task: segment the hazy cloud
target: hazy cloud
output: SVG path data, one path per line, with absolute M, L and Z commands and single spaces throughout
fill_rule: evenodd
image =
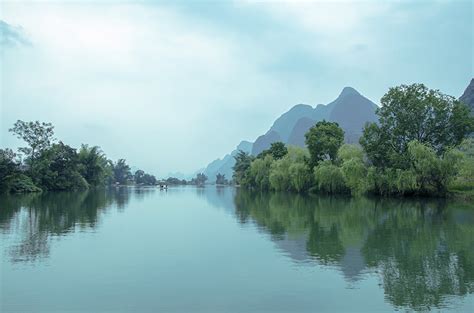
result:
M 28 40 L 21 27 L 17 27 L 10 25 L 4 21 L 0 19 L 0 47 L 8 47 L 22 45 L 31 45 L 31 42 Z
M 472 1 L 440 2 L 350 1 L 256 2 L 250 1 L 204 2 L 161 1 L 157 3 L 91 2 L 2 3 L 2 35 L 2 42 L 15 45 L 21 49 L 6 49 L 1 57 L 1 144 L 12 148 L 21 144 L 6 131 L 17 119 L 50 121 L 56 125 L 57 137 L 74 146 L 86 143 L 100 146 L 113 160 L 123 156 L 133 165 L 159 175 L 173 171 L 190 172 L 229 152 L 243 139 L 252 140 L 267 130 L 276 117 L 297 103 L 326 103 L 335 98 L 344 86 L 353 86 L 376 103 L 389 87 L 402 83 L 421 82 L 458 97 L 473 75 L 472 51 Z M 34 41 L 31 47 L 23 46 Z

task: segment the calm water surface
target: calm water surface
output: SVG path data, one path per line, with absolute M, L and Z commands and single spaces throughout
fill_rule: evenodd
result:
M 204 189 L 178 188 L 166 191 L 128 188 L 77 193 L 49 193 L 38 195 L 2 196 L 0 200 L 0 257 L 1 261 L 0 312 L 334 312 L 435 311 L 474 312 L 474 205 L 432 200 L 355 199 L 303 196 L 283 194 L 254 194 L 228 188 L 209 187 Z

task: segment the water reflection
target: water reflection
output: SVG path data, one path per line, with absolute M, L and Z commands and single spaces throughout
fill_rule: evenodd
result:
M 418 310 L 425 310 L 442 307 L 450 296 L 461 296 L 474 292 L 474 211 L 471 205 L 451 203 L 445 201 L 427 200 L 411 200 L 320 197 L 308 197 L 286 194 L 256 194 L 240 190 L 235 196 L 236 216 L 241 223 L 255 222 L 259 228 L 268 233 L 284 253 L 298 262 L 315 262 L 324 266 L 330 265 L 339 268 L 348 281 L 357 281 L 366 270 L 379 273 L 387 299 L 396 307 L 407 307 Z
M 0 232 L 12 235 L 11 242 L 6 248 L 8 254 L 13 262 L 26 261 L 32 261 L 48 257 L 50 250 L 50 240 L 54 237 L 58 237 L 74 231 L 94 230 L 99 222 L 100 213 L 104 213 L 112 206 L 120 211 L 125 208 L 131 196 L 141 199 L 155 190 L 149 189 L 112 188 L 101 190 L 94 190 L 79 192 L 65 192 L 19 195 L 3 195 L 0 199 Z
M 82 231 L 94 231 L 111 209 L 119 211 L 154 194 L 172 199 L 185 198 L 185 202 L 171 202 L 175 205 L 189 201 L 204 200 L 214 207 L 223 209 L 234 217 L 241 224 L 256 226 L 257 230 L 267 235 L 281 252 L 300 266 L 339 270 L 348 283 L 348 287 L 357 287 L 359 281 L 372 275 L 378 275 L 387 300 L 397 309 L 426 310 L 443 307 L 449 303 L 450 298 L 455 299 L 474 292 L 474 208 L 469 204 L 430 200 L 416 200 L 322 197 L 315 197 L 278 193 L 252 193 L 231 188 L 176 188 L 163 193 L 155 189 L 139 188 L 112 188 L 114 189 L 71 193 L 49 193 L 19 196 L 1 196 L 0 201 L 0 233 L 4 241 L 5 258 L 13 262 L 32 262 L 49 257 L 52 239 Z M 200 219 L 196 219 L 196 223 L 206 223 Z M 213 227 L 204 224 L 200 227 Z

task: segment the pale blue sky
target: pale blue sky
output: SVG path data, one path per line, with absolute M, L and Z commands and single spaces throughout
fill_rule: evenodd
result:
M 128 3 L 123 1 L 45 2 L 2 1 L 0 17 L 12 32 L 3 32 L 1 43 L 1 146 L 17 147 L 19 143 L 6 131 L 16 119 L 51 121 L 56 125 L 57 137 L 74 147 L 83 142 L 100 146 L 113 160 L 123 156 L 133 165 L 160 175 L 173 171 L 192 172 L 231 151 L 243 139 L 252 141 L 267 130 L 278 116 L 297 103 L 327 103 L 336 97 L 344 86 L 351 86 L 376 103 L 391 85 L 420 82 L 454 96 L 459 97 L 473 76 L 473 1 L 223 1 L 215 2 L 189 1 Z M 20 42 L 12 34 L 23 36 Z

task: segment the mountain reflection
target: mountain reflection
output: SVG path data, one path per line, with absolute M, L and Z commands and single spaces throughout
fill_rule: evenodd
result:
M 308 197 L 297 195 L 274 193 L 252 193 L 240 189 L 235 196 L 236 216 L 241 223 L 254 222 L 263 231 L 269 233 L 276 244 L 283 252 L 297 262 L 315 262 L 324 266 L 329 265 L 338 267 L 349 282 L 359 280 L 364 271 L 379 272 L 387 299 L 397 307 L 407 307 L 417 310 L 427 310 L 442 307 L 450 296 L 461 296 L 474 292 L 474 213 L 469 205 L 465 205 L 436 200 L 411 200 L 322 197 Z
M 0 198 L 0 232 L 6 234 L 10 233 L 15 235 L 10 245 L 5 247 L 13 262 L 30 261 L 35 261 L 36 259 L 48 257 L 50 249 L 50 241 L 52 237 L 61 236 L 70 232 L 95 229 L 99 223 L 100 213 L 104 212 L 113 206 L 120 210 L 126 206 L 132 193 L 138 199 L 153 191 L 146 190 L 123 188 L 111 188 L 102 190 L 93 190 L 81 192 L 63 192 L 20 195 L 5 195 Z

